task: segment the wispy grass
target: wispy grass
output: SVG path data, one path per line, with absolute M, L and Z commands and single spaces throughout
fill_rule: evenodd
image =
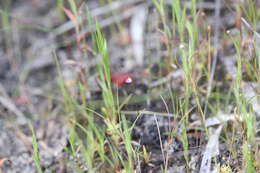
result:
M 177 46 L 170 42 L 165 44 L 167 52 L 171 52 L 174 48 L 178 47 L 177 53 L 167 57 L 167 61 L 161 63 L 167 66 L 168 70 L 172 70 L 171 64 L 176 63 L 177 67 L 183 71 L 184 75 L 181 98 L 171 89 L 167 94 L 167 99 L 172 99 L 173 110 L 177 115 L 173 120 L 179 122 L 178 126 L 182 129 L 181 135 L 173 131 L 172 136 L 178 137 L 182 142 L 184 156 L 186 163 L 187 170 L 189 170 L 190 155 L 188 151 L 190 150 L 188 134 L 190 126 L 190 114 L 193 109 L 192 103 L 200 117 L 202 128 L 207 135 L 208 130 L 205 125 L 206 119 L 202 107 L 205 100 L 210 100 L 207 106 L 213 115 L 220 111 L 230 111 L 229 107 L 230 102 L 234 102 L 238 116 L 242 118 L 241 129 L 244 129 L 242 139 L 243 147 L 243 162 L 245 172 L 255 172 L 254 164 L 255 158 L 252 151 L 256 150 L 255 143 L 255 120 L 254 113 L 248 107 L 248 103 L 245 99 L 242 92 L 244 60 L 242 55 L 243 47 L 241 44 L 244 40 L 239 35 L 232 37 L 236 52 L 237 61 L 236 72 L 236 78 L 233 83 L 232 88 L 228 89 L 228 93 L 224 93 L 217 85 L 208 98 L 205 98 L 205 93 L 202 92 L 203 86 L 199 83 L 201 79 L 197 77 L 198 71 L 203 71 L 201 78 L 206 77 L 202 81 L 207 84 L 209 78 L 210 78 L 212 50 L 217 48 L 212 47 L 212 32 L 209 25 L 206 30 L 200 30 L 198 19 L 197 0 L 192 0 L 190 9 L 186 9 L 186 4 L 179 0 L 172 0 L 171 11 L 172 16 L 171 21 L 168 17 L 167 5 L 165 0 L 153 0 L 153 3 L 160 16 L 162 28 L 158 28 L 167 40 L 178 40 L 181 42 Z M 89 90 L 81 81 L 78 84 L 81 103 L 79 104 L 70 94 L 60 74 L 59 83 L 63 96 L 66 111 L 72 118 L 72 122 L 69 141 L 70 141 L 72 153 L 77 154 L 77 149 L 76 142 L 80 141 L 81 150 L 89 172 L 96 172 L 99 164 L 110 170 L 120 170 L 123 172 L 134 172 L 137 158 L 143 159 L 145 163 L 150 161 L 150 155 L 144 146 L 141 152 L 133 147 L 131 136 L 131 130 L 124 115 L 120 116 L 120 108 L 119 97 L 113 92 L 113 88 L 111 82 L 111 74 L 109 54 L 107 42 L 98 22 L 96 22 L 96 32 L 92 34 L 93 44 L 96 47 L 95 52 L 95 56 L 99 57 L 97 63 L 98 82 L 102 92 L 102 104 L 96 106 L 101 109 L 100 114 L 86 106 L 96 103 L 88 101 L 85 94 Z M 260 14 L 255 9 L 253 0 L 249 0 L 248 5 L 244 10 L 246 17 L 252 24 L 254 29 L 256 24 L 259 19 Z M 257 59 L 257 63 L 254 67 L 249 61 L 247 64 L 248 74 L 259 83 L 259 75 L 256 71 L 256 67 L 260 70 L 260 54 L 256 51 Z M 233 126 L 230 139 L 223 139 L 228 143 L 234 145 L 237 135 Z M 71 0 L 69 2 L 72 13 L 76 16 L 78 13 L 75 1 Z M 85 139 L 80 139 L 77 135 L 77 127 L 84 133 Z M 81 123 L 76 117 L 77 113 L 85 118 Z M 101 119 L 105 124 L 101 125 L 96 122 L 97 117 Z M 87 13 L 88 21 L 94 23 L 89 13 Z M 167 171 L 168 164 L 165 161 L 163 171 Z M 147 95 L 143 95 L 140 100 L 145 101 Z M 237 156 L 239 153 L 233 150 L 232 154 Z M 79 33 L 81 28 L 80 27 L 75 31 Z M 209 38 L 199 38 L 204 35 Z M 260 49 L 255 44 L 255 50 Z M 182 58 L 177 62 L 177 56 Z M 127 97 L 126 102 L 132 102 Z M 225 133 L 229 133 L 227 128 Z M 86 126 L 82 125 L 85 121 Z M 209 33 L 200 33 L 204 31 Z M 135 99 L 139 99 L 137 95 Z
M 43 173 L 43 171 L 41 165 L 41 161 L 39 152 L 39 148 L 36 135 L 35 134 L 34 129 L 31 123 L 29 123 L 29 127 L 31 131 L 32 135 L 32 139 L 33 151 L 33 157 L 37 172 L 39 173 Z
M 11 48 L 12 46 L 12 27 L 10 19 L 10 15 L 11 1 L 1 1 L 0 4 L 2 8 L 0 8 L 1 12 L 0 14 L 1 24 L 1 28 L 5 28 L 4 33 L 5 45 L 6 48 Z
M 242 88 L 243 74 L 242 70 L 243 66 L 242 61 L 242 49 L 241 44 L 242 40 L 241 35 L 234 37 L 233 40 L 236 51 L 237 62 L 237 66 L 236 71 L 237 69 L 236 75 L 236 79 L 234 83 L 234 94 L 236 99 L 237 113 L 242 119 L 242 121 L 244 124 L 244 132 L 245 130 L 243 145 L 243 154 L 244 168 L 245 172 L 255 172 L 254 163 L 253 152 L 252 154 L 254 147 L 254 138 L 255 134 L 254 125 L 255 127 L 254 120 L 254 115 L 247 107 L 248 103 L 246 101 L 242 92 Z
M 124 164 L 125 162 L 125 166 L 124 166 L 127 172 L 130 173 L 134 172 L 134 158 L 135 152 L 132 146 L 131 133 L 130 127 L 129 129 L 127 123 L 125 116 L 122 116 L 123 130 L 122 134 L 124 134 L 123 139 L 124 137 L 124 143 L 127 154 L 127 161 L 123 162 Z
M 99 74 L 100 80 L 99 84 L 100 84 L 102 92 L 102 95 L 105 107 L 104 106 L 102 111 L 104 114 L 104 120 L 107 126 L 107 133 L 111 135 L 115 143 L 117 143 L 120 137 L 119 136 L 119 125 L 117 121 L 118 121 L 118 112 L 116 106 L 116 104 L 112 90 L 111 78 L 110 69 L 110 62 L 107 48 L 107 44 L 105 39 L 100 29 L 100 25 L 97 21 L 96 26 L 97 30 L 95 34 L 95 39 L 96 43 L 97 51 L 101 57 L 102 61 L 97 66 Z

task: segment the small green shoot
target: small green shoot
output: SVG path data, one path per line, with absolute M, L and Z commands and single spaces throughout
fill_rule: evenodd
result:
M 43 171 L 41 165 L 41 161 L 40 157 L 39 148 L 37 141 L 36 135 L 35 134 L 34 129 L 31 123 L 28 124 L 32 134 L 32 138 L 33 152 L 33 157 L 37 172 L 39 173 L 43 173 Z

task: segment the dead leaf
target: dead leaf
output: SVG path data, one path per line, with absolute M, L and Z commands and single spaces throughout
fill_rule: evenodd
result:
M 77 17 L 68 9 L 64 7 L 63 8 L 63 9 L 68 18 L 71 20 L 76 27 L 78 26 Z

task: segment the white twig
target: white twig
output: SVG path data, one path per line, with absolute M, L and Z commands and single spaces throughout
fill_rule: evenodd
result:
M 241 20 L 245 25 L 248 29 L 249 29 L 254 33 L 255 33 L 258 39 L 260 39 L 260 34 L 254 30 L 250 24 L 242 17 L 241 16 Z
M 211 162 L 212 158 L 218 155 L 219 155 L 219 138 L 221 131 L 223 127 L 223 125 L 220 125 L 214 132 L 210 137 L 209 141 L 208 142 L 203 156 L 200 169 L 200 173 L 210 173 L 211 167 Z
M 174 78 L 178 78 L 182 76 L 183 76 L 183 72 L 182 70 L 179 70 L 172 72 L 166 76 L 159 79 L 153 82 L 148 85 L 150 89 L 151 88 L 154 88 L 158 86 L 168 82 L 170 80 Z
M 139 111 L 119 111 L 123 114 L 128 115 L 134 115 L 132 114 L 137 115 L 145 115 L 143 114 L 149 115 L 153 115 L 155 114 L 159 116 L 169 117 L 173 117 L 176 115 L 169 113 L 154 112 L 151 111 L 141 110 Z
M 102 7 L 93 9 L 90 13 L 93 18 L 95 18 L 99 16 L 104 15 L 112 11 L 116 10 L 125 6 L 133 4 L 138 2 L 142 0 L 130 0 L 128 1 L 116 1 Z M 55 36 L 55 37 L 64 33 L 74 28 L 75 27 L 72 21 L 69 21 L 64 24 L 58 27 L 52 31 L 53 36 Z M 80 25 L 82 22 L 81 20 L 81 22 Z M 86 3 L 85 5 L 87 5 Z
M 139 9 L 133 16 L 131 20 L 130 29 L 132 41 L 134 57 L 135 57 L 136 63 L 137 65 L 142 66 L 144 61 L 144 47 L 143 43 L 144 39 L 144 34 L 146 23 L 147 13 L 147 9 L 145 8 L 141 8 L 143 9 Z
M 7 94 L 3 86 L 0 83 L 0 106 L 2 106 L 6 108 L 14 114 L 16 115 L 17 121 L 20 124 L 26 124 L 26 120 L 25 116 L 17 107 L 12 100 Z
M 146 8 L 152 3 L 146 2 L 148 3 L 143 3 L 139 5 L 124 11 L 121 15 L 116 16 L 112 16 L 100 21 L 100 27 L 103 28 L 109 26 L 114 23 L 121 21 L 130 17 L 134 14 L 141 9 Z M 85 35 L 87 33 L 96 31 L 96 26 L 95 24 L 91 24 L 93 25 L 85 26 L 79 34 L 80 35 Z M 66 44 L 70 43 L 74 41 L 76 37 L 75 34 L 74 34 L 67 39 L 65 44 Z

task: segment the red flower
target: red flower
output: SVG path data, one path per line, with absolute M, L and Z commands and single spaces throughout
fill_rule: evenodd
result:
M 112 83 L 116 84 L 118 86 L 123 86 L 125 84 L 132 83 L 133 79 L 132 80 L 132 75 L 128 73 L 125 73 L 121 74 L 113 74 L 111 75 L 111 79 Z

